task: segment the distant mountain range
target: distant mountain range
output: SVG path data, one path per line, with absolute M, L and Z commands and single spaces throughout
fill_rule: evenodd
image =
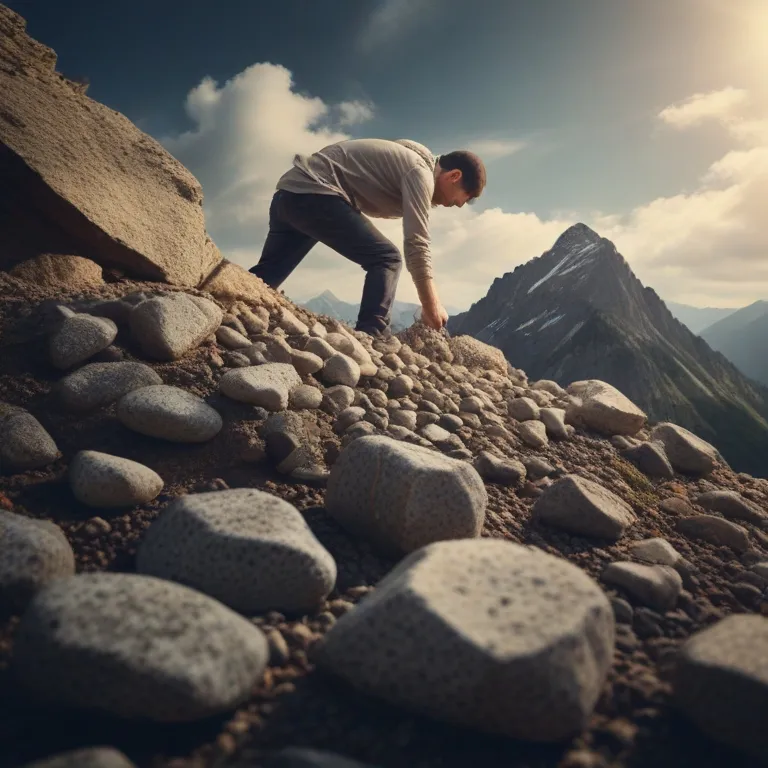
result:
M 746 375 L 765 385 L 768 385 L 768 301 L 758 301 L 725 317 L 702 331 L 701 336 L 710 346 L 724 355 Z
M 738 311 L 739 308 L 729 308 L 697 307 L 669 301 L 664 301 L 667 307 L 673 315 L 691 330 L 695 334 L 700 335 L 704 329 Z
M 360 305 L 344 301 L 335 296 L 329 289 L 300 305 L 317 314 L 324 314 L 342 321 L 354 326 L 357 320 Z M 393 305 L 391 324 L 392 330 L 396 333 L 403 330 L 413 324 L 421 309 L 421 305 L 416 303 L 402 302 L 396 300 Z M 458 309 L 445 307 L 449 314 L 458 312 Z
M 715 444 L 733 467 L 763 477 L 768 469 L 768 390 L 743 375 L 734 365 L 676 319 L 655 291 L 642 285 L 613 244 L 581 223 L 565 230 L 551 250 L 495 280 L 485 297 L 448 321 L 451 334 L 465 333 L 501 348 L 511 364 L 526 371 L 531 379 L 553 379 L 563 385 L 580 379 L 597 378 L 613 384 L 647 412 L 652 421 L 671 420 Z

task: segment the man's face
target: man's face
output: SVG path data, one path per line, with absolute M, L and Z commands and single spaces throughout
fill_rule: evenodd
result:
M 433 202 L 437 205 L 448 207 L 461 207 L 467 203 L 471 197 L 469 193 L 464 189 L 462 182 L 462 172 L 455 168 L 454 170 L 442 171 L 435 180 L 435 191 L 433 197 Z

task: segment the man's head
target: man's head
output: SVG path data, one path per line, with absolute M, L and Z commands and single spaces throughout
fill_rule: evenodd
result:
M 432 200 L 434 204 L 449 207 L 456 206 L 460 207 L 480 196 L 486 184 L 486 172 L 484 164 L 476 154 L 466 150 L 458 150 L 439 156 L 436 169 L 435 188 Z

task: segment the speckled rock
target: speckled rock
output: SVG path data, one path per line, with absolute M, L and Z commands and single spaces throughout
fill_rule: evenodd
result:
M 391 411 L 390 412 L 389 417 L 390 423 L 404 427 L 412 431 L 416 430 L 417 424 L 417 412 L 403 409 L 396 409 Z
M 728 519 L 744 521 L 760 526 L 768 523 L 768 514 L 760 507 L 743 497 L 735 491 L 725 490 L 704 492 L 696 498 L 696 503 L 708 510 L 719 512 Z
M 33 415 L 22 409 L 13 408 L 6 411 L 0 409 L 0 468 L 24 471 L 43 467 L 57 460 L 61 455 L 56 444 L 51 436 L 43 426 Z
M 743 527 L 725 519 L 710 515 L 693 515 L 695 516 L 678 518 L 675 522 L 676 529 L 686 536 L 695 539 L 700 539 L 710 543 L 729 547 L 738 552 L 746 552 L 750 547 L 749 534 Z
M 768 617 L 741 614 L 729 616 L 716 624 L 692 636 L 682 647 L 677 657 L 673 680 L 674 697 L 680 709 L 706 735 L 763 760 L 768 758 L 768 730 L 765 726 L 765 716 L 768 711 Z
M 437 542 L 407 556 L 356 609 L 340 618 L 317 647 L 318 664 L 363 691 L 440 720 L 523 739 L 541 741 L 559 740 L 581 732 L 592 712 L 611 666 L 614 642 L 614 614 L 605 593 L 584 571 L 560 558 L 509 542 L 493 539 Z
M 666 454 L 672 466 L 680 472 L 705 475 L 712 471 L 718 462 L 718 452 L 713 446 L 682 427 L 671 423 L 662 423 L 653 428 L 651 435 L 652 439 L 660 441 L 664 445 Z
M 260 406 L 272 411 L 279 411 L 287 408 L 291 392 L 303 383 L 293 365 L 286 363 L 267 363 L 267 364 L 238 369 L 227 372 L 220 380 L 219 387 L 222 393 L 235 400 Z
M 187 495 L 175 500 L 148 529 L 137 551 L 137 569 L 141 572 L 183 583 L 201 591 L 246 614 L 272 610 L 284 612 L 303 612 L 312 610 L 329 594 L 336 581 L 336 565 L 334 559 L 315 537 L 300 512 L 290 503 L 265 492 L 248 488 Z
M 162 384 L 162 379 L 150 366 L 137 362 L 111 362 L 109 363 L 93 363 L 86 365 L 62 379 L 56 387 L 56 393 L 64 407 L 77 411 L 85 411 L 102 407 L 116 401 L 129 392 L 147 386 Z
M 247 699 L 253 687 L 260 679 L 268 659 L 268 645 L 262 632 L 247 620 L 214 599 L 181 585 L 143 575 L 120 573 L 84 573 L 52 584 L 37 594 L 22 617 L 17 633 L 12 664 L 15 677 L 36 700 L 61 706 L 91 709 L 122 717 L 169 721 L 193 721 L 226 711 Z
M 366 417 L 366 412 L 364 408 L 357 406 L 350 406 L 342 411 L 337 417 L 334 423 L 334 431 L 340 434 L 352 425 L 362 421 Z
M 321 409 L 332 415 L 336 415 L 353 404 L 355 397 L 355 390 L 348 386 L 344 385 L 335 385 L 325 389 Z
M 681 576 L 671 567 L 664 565 L 647 565 L 629 562 L 613 562 L 603 572 L 602 578 L 605 583 L 623 588 L 641 602 L 658 611 L 663 612 L 670 610 L 675 606 L 683 586 Z
M 323 392 L 319 388 L 308 385 L 300 385 L 291 391 L 289 398 L 289 403 L 290 407 L 297 410 L 306 409 L 316 409 L 320 407 L 323 399 Z
M 223 325 L 221 325 L 216 331 L 215 335 L 218 342 L 227 349 L 232 350 L 236 350 L 250 347 L 252 343 L 249 338 L 233 328 Z
M 568 409 L 574 411 L 570 418 L 575 417 L 587 427 L 599 432 L 610 435 L 618 434 L 633 435 L 643 428 L 647 419 L 646 414 L 613 386 L 600 380 L 585 380 L 572 383 L 567 390 L 568 394 L 576 396 L 581 402 Z
M 136 305 L 131 312 L 129 323 L 132 337 L 147 356 L 153 359 L 168 361 L 178 359 L 197 346 L 207 337 L 213 335 L 218 328 L 223 317 L 223 310 L 213 302 L 203 297 L 178 292 L 146 300 Z
M 474 466 L 482 478 L 487 481 L 508 486 L 516 486 L 522 484 L 526 478 L 526 468 L 520 461 L 499 457 L 487 451 L 482 451 L 475 459 Z
M 482 480 L 474 468 L 468 464 L 442 455 L 432 450 L 398 441 L 386 436 L 375 435 L 359 438 L 347 446 L 333 466 L 326 495 L 326 508 L 333 517 L 353 534 L 370 540 L 386 551 L 404 553 L 438 540 L 479 536 L 485 516 L 487 494 Z
M 443 414 L 438 417 L 437 425 L 450 432 L 455 432 L 463 426 L 463 422 L 461 418 L 454 414 Z
M 681 561 L 682 557 L 680 553 L 664 538 L 657 537 L 631 543 L 628 549 L 630 554 L 634 557 L 645 562 L 659 564 L 674 567 Z
M 52 522 L 34 519 L 8 511 L 0 510 L 0 610 L 16 612 L 22 611 L 37 592 L 53 581 L 71 576 L 75 573 L 75 562 L 73 550 L 61 529 Z
M 665 452 L 663 444 L 659 442 L 644 442 L 622 451 L 622 457 L 632 462 L 640 471 L 649 476 L 670 479 L 674 477 L 674 471 Z
M 518 433 L 523 442 L 532 447 L 538 449 L 545 448 L 548 444 L 548 439 L 545 425 L 540 421 L 534 421 L 532 420 L 521 423 L 518 428 Z
M 325 339 L 319 338 L 310 338 L 305 347 L 305 351 L 313 354 L 319 357 L 324 361 L 336 353 L 336 351 Z
M 570 437 L 565 421 L 565 410 L 561 408 L 548 407 L 540 408 L 539 418 L 544 425 L 548 436 L 557 440 L 566 440 Z
M 300 375 L 310 375 L 317 372 L 323 368 L 324 362 L 322 358 L 308 351 L 294 350 L 291 353 L 292 363 Z
M 86 314 L 78 314 L 66 318 L 49 340 L 49 354 L 52 365 L 61 370 L 68 369 L 83 362 L 111 345 L 117 335 L 118 329 L 114 321 L 104 317 L 97 317 Z
M 507 407 L 507 412 L 510 417 L 522 422 L 529 420 L 539 420 L 540 408 L 532 399 L 525 397 L 509 400 Z
M 219 413 L 197 396 L 180 388 L 167 385 L 154 385 L 135 390 L 123 396 L 117 404 L 117 417 L 126 427 L 142 434 L 173 442 L 190 443 L 199 443 L 212 439 L 222 428 L 223 422 Z M 247 369 L 238 369 L 235 373 Z
M 87 747 L 89 748 L 78 749 L 62 753 L 26 764 L 23 768 L 136 768 L 135 764 L 122 753 L 110 747 Z
M 327 385 L 345 385 L 351 387 L 356 387 L 361 376 L 360 367 L 351 357 L 337 352 L 329 358 L 325 360 L 320 376 L 323 382 Z
M 630 506 L 612 492 L 595 482 L 573 475 L 567 475 L 549 486 L 533 507 L 533 516 L 540 521 L 579 535 L 595 536 L 617 540 L 635 520 L 635 516 Z
M 88 450 L 80 450 L 73 458 L 69 467 L 69 482 L 75 496 L 81 503 L 94 507 L 128 507 L 147 502 L 155 498 L 163 488 L 163 479 L 153 470 L 138 462 L 100 452 Z
M 309 329 L 307 325 L 296 317 L 293 313 L 284 307 L 280 309 L 279 324 L 287 333 L 297 335 L 305 335 L 309 333 Z
M 436 446 L 440 448 L 446 447 L 449 448 L 459 448 L 464 447 L 460 439 L 457 435 L 451 433 L 434 423 L 427 423 L 419 430 L 418 434 L 428 440 Z
M 414 383 L 412 378 L 405 374 L 397 375 L 389 384 L 388 393 L 391 397 L 397 398 L 409 396 L 413 390 Z
M 567 392 L 558 384 L 554 381 L 550 380 L 539 380 L 530 384 L 530 388 L 534 390 L 541 390 L 547 392 L 556 397 L 561 398 L 567 396 Z

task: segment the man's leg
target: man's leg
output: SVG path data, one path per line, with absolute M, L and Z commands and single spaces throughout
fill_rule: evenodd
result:
M 269 215 L 269 230 L 260 259 L 249 271 L 259 277 L 269 286 L 276 289 L 284 282 L 316 243 L 316 240 L 291 226 L 282 216 L 282 211 L 286 193 L 278 190 L 273 197 Z
M 402 260 L 399 250 L 365 217 L 343 199 L 335 195 L 313 194 L 293 194 L 286 200 L 282 209 L 284 218 L 292 227 L 315 241 L 321 242 L 363 268 L 366 273 L 359 315 L 356 328 L 371 334 L 377 334 L 387 329 L 390 321 L 391 310 L 402 265 Z

